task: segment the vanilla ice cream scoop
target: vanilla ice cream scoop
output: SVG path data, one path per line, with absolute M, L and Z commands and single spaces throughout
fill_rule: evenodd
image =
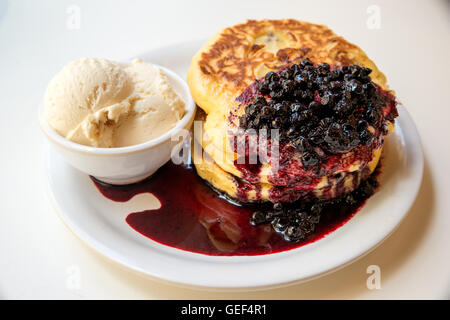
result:
M 49 125 L 62 136 L 76 143 L 96 147 L 122 147 L 141 143 L 157 137 L 174 127 L 178 120 L 182 118 L 185 112 L 184 103 L 170 85 L 165 74 L 157 67 L 137 59 L 128 64 L 115 62 L 104 59 L 84 58 L 72 62 L 65 66 L 50 82 L 46 91 L 44 99 L 44 116 Z

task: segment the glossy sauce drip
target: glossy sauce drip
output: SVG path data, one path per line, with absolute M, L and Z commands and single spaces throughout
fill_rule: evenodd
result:
M 233 205 L 215 192 L 198 176 L 193 168 L 174 164 L 169 162 L 148 179 L 136 184 L 124 186 L 111 186 L 92 179 L 100 192 L 106 197 L 113 201 L 126 202 L 136 195 L 142 193 L 151 193 L 161 201 L 161 207 L 157 209 L 130 213 L 125 220 L 134 230 L 155 241 L 168 246 L 192 252 L 210 255 L 260 255 L 284 251 L 297 248 L 322 238 L 344 224 L 356 213 L 363 203 L 358 203 L 350 207 L 328 207 L 322 214 L 320 222 L 314 233 L 303 241 L 294 243 L 286 241 L 268 225 L 252 226 L 249 222 L 255 207 Z M 257 207 L 261 211 L 261 204 Z

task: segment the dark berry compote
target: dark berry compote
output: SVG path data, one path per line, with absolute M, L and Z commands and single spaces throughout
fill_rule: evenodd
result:
M 280 139 L 279 158 L 280 168 L 269 177 L 269 182 L 275 186 L 304 190 L 306 185 L 314 187 L 321 178 L 339 171 L 346 172 L 351 164 L 358 163 L 359 169 L 364 168 L 373 159 L 373 151 L 380 148 L 387 133 L 387 124 L 392 123 L 397 114 L 395 97 L 389 92 L 372 82 L 370 77 L 371 69 L 355 65 L 338 67 L 325 64 L 314 64 L 309 59 L 305 59 L 298 64 L 291 65 L 277 72 L 268 72 L 263 78 L 256 81 L 245 90 L 237 99 L 239 103 L 237 109 L 230 112 L 228 121 L 242 129 L 259 131 L 265 129 L 270 139 L 270 129 L 278 129 Z M 259 182 L 259 171 L 255 169 L 255 165 L 248 167 L 242 165 L 238 167 L 246 181 Z
M 237 99 L 239 103 L 236 109 L 231 110 L 228 120 L 244 131 L 263 132 L 270 138 L 271 129 L 278 129 L 279 137 L 279 168 L 268 177 L 268 181 L 272 186 L 269 190 L 269 200 L 275 204 L 272 212 L 266 213 L 256 211 L 251 219 L 253 224 L 271 223 L 276 232 L 283 233 L 285 240 L 298 241 L 313 232 L 317 214 L 331 203 L 351 203 L 362 190 L 368 190 L 367 185 L 374 185 L 373 168 L 378 160 L 389 127 L 397 116 L 396 101 L 391 92 L 384 90 L 370 79 L 371 69 L 356 65 L 346 66 L 331 66 L 325 63 L 316 64 L 305 58 L 301 63 L 288 66 L 276 72 L 268 72 L 263 78 L 256 81 L 245 90 Z M 261 178 L 258 166 L 245 164 L 236 167 L 241 171 L 240 185 L 248 181 L 254 184 L 259 182 Z M 243 157 L 249 157 L 254 150 L 246 146 L 233 145 L 236 153 Z M 316 191 L 323 179 L 337 183 Z M 239 199 L 245 201 L 246 193 L 240 192 Z M 350 187 L 345 181 L 346 176 L 350 182 Z M 367 196 L 372 192 L 362 192 Z M 260 168 L 264 160 L 259 162 Z
M 374 192 L 378 186 L 379 164 L 373 173 L 367 168 L 374 151 L 382 146 L 383 138 L 387 133 L 386 124 L 397 116 L 395 97 L 369 80 L 370 69 L 354 65 L 337 67 L 326 64 L 314 64 L 306 58 L 300 63 L 289 66 L 277 72 L 270 72 L 263 78 L 250 85 L 239 97 L 240 107 L 245 109 L 243 113 L 231 113 L 228 119 L 244 129 L 280 129 L 280 170 L 268 178 L 272 188 L 271 202 L 245 203 L 245 187 L 247 183 L 259 184 L 259 165 L 241 165 L 237 167 L 244 175 L 236 180 L 240 203 L 217 191 L 199 177 L 193 166 L 177 165 L 169 162 L 151 177 L 139 183 L 125 186 L 112 186 L 93 179 L 94 183 L 102 194 L 111 200 L 124 202 L 141 193 L 153 193 L 161 203 L 161 208 L 131 213 L 127 216 L 126 221 L 134 230 L 151 239 L 162 244 L 188 251 L 211 255 L 259 255 L 279 252 L 299 247 L 321 238 L 348 221 Z M 308 194 L 305 190 L 314 190 L 319 180 L 325 176 L 335 179 L 340 175 L 351 174 L 347 168 L 356 162 L 360 165 L 358 172 L 365 173 L 358 176 L 350 190 L 337 187 L 323 192 L 323 196 L 299 196 Z

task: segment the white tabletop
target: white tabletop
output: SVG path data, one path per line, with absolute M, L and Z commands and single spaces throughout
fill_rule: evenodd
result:
M 0 106 L 5 114 L 0 117 L 0 135 L 2 150 L 0 165 L 2 169 L 0 241 L 0 299 L 42 298 L 137 299 L 282 299 L 331 298 L 337 299 L 450 298 L 450 206 L 449 181 L 450 75 L 450 3 L 446 1 L 284 1 L 243 0 L 161 1 L 14 1 L 0 0 Z M 356 262 L 334 273 L 303 284 L 263 291 L 231 293 L 209 292 L 175 287 L 155 282 L 126 270 L 96 254 L 67 229 L 54 212 L 46 194 L 43 161 L 43 139 L 37 124 L 37 109 L 48 81 L 64 64 L 73 59 L 86 56 L 124 59 L 163 45 L 190 40 L 207 38 L 223 27 L 251 18 L 280 18 L 285 17 L 325 24 L 365 50 L 387 76 L 390 84 L 413 118 L 421 135 L 425 156 L 424 180 L 419 195 L 405 220 L 390 238 L 374 251 Z M 367 268 L 372 265 L 380 266 L 382 288 L 369 290 L 367 286 Z

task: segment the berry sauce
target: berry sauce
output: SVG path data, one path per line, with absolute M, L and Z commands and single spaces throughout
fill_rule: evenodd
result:
M 351 205 L 331 204 L 325 207 L 322 212 L 320 221 L 317 225 L 314 232 L 300 241 L 294 242 L 285 241 L 282 236 L 273 229 L 271 225 L 253 225 L 249 222 L 255 210 L 264 210 L 264 205 L 241 206 L 231 203 L 211 189 L 197 174 L 193 166 L 176 165 L 170 162 L 161 168 L 151 177 L 139 183 L 123 186 L 114 186 L 103 183 L 92 177 L 93 182 L 101 193 L 110 200 L 120 202 L 126 202 L 139 193 L 150 193 L 159 199 L 162 206 L 158 209 L 130 213 L 125 220 L 129 226 L 141 234 L 161 244 L 187 251 L 214 256 L 261 255 L 285 251 L 300 247 L 313 242 L 324 237 L 344 224 L 363 206 L 365 200 L 357 201 Z
M 317 64 L 306 58 L 299 63 L 287 66 L 277 71 L 269 72 L 263 77 L 253 82 L 236 98 L 237 104 L 228 116 L 229 126 L 256 132 L 267 130 L 269 146 L 271 142 L 270 129 L 278 129 L 280 146 L 279 160 L 280 168 L 267 177 L 270 184 L 296 190 L 315 187 L 322 177 L 331 175 L 335 172 L 346 171 L 349 166 L 357 161 L 362 169 L 372 160 L 374 150 L 381 148 L 386 132 L 386 122 L 392 122 L 398 115 L 395 96 L 371 81 L 370 74 L 372 70 L 358 65 L 344 66 L 329 65 L 325 63 Z M 258 166 L 239 165 L 235 167 L 241 172 L 241 178 L 251 183 L 258 182 L 259 175 Z M 241 143 L 233 143 L 234 151 L 241 156 L 257 155 L 257 150 L 249 149 L 247 142 L 241 139 Z M 287 202 L 284 198 L 276 201 Z

